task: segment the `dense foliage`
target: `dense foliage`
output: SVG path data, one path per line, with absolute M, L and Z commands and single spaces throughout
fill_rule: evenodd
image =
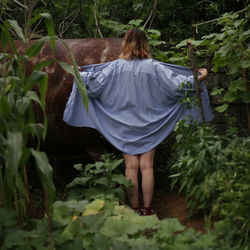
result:
M 234 238 L 245 244 L 248 242 L 250 222 L 249 206 L 250 206 L 248 199 L 246 198 L 249 194 L 250 187 L 249 183 L 250 169 L 250 137 L 242 138 L 236 137 L 215 135 L 215 130 L 210 126 L 204 125 L 200 127 L 196 125 L 192 127 L 182 124 L 177 129 L 176 143 L 174 152 L 173 163 L 170 168 L 171 173 L 170 177 L 172 180 L 172 188 L 178 184 L 179 193 L 184 191 L 191 214 L 195 214 L 199 211 L 206 216 L 209 221 L 214 220 L 222 219 L 233 225 L 237 229 Z
M 167 1 L 163 0 L 104 0 L 90 0 L 86 1 L 80 0 L 48 0 L 46 1 L 35 1 L 34 14 L 45 12 L 49 12 L 53 16 L 55 24 L 55 32 L 59 37 L 64 38 L 107 37 L 115 37 L 121 33 L 110 30 L 110 24 L 115 25 L 126 25 L 131 20 L 139 19 L 143 20 L 142 26 L 146 28 L 159 30 L 162 33 L 164 41 L 182 40 L 193 35 L 194 30 L 192 24 L 198 23 L 220 17 L 224 12 L 235 12 L 245 8 L 248 4 L 248 0 L 221 0 L 213 1 L 203 0 L 199 1 L 195 0 L 182 1 L 171 0 Z M 0 3 L 2 20 L 7 18 L 14 17 L 20 23 L 24 23 L 27 9 L 22 7 L 23 4 L 28 4 L 28 1 L 19 1 L 21 4 L 17 4 L 18 1 L 11 1 L 5 0 Z M 196 36 L 201 36 L 216 30 L 217 26 L 213 22 L 199 27 L 199 32 Z M 37 29 L 43 33 L 44 27 L 43 22 L 38 24 Z
M 42 69 L 56 60 L 42 61 L 35 65 L 29 74 L 28 71 L 28 65 L 36 56 L 40 51 L 46 42 L 50 42 L 53 54 L 55 50 L 55 39 L 54 24 L 51 15 L 47 13 L 40 13 L 34 16 L 32 12 L 34 5 L 30 4 L 30 7 L 23 29 L 15 19 L 7 19 L 0 25 L 1 35 L 1 51 L 0 56 L 1 64 L 0 71 L 1 75 L 0 80 L 0 173 L 0 198 L 1 206 L 7 209 L 11 209 L 14 205 L 16 211 L 17 211 L 19 226 L 23 227 L 24 218 L 26 215 L 26 205 L 30 202 L 28 177 L 27 172 L 31 162 L 35 161 L 31 168 L 35 167 L 43 187 L 47 212 L 49 215 L 49 207 L 53 200 L 55 195 L 55 189 L 53 181 L 53 170 L 45 153 L 40 151 L 40 142 L 45 139 L 47 128 L 47 119 L 45 111 L 45 102 L 48 80 L 48 76 Z M 63 62 L 57 62 L 66 70 L 73 74 L 79 81 L 79 86 L 84 86 L 73 56 L 70 50 L 69 50 L 74 68 Z M 41 37 L 36 33 L 32 32 L 30 28 L 44 20 L 48 34 Z M 35 120 L 34 107 L 44 115 L 42 121 Z M 87 100 L 85 88 L 81 87 L 83 99 Z M 29 43 L 34 37 L 37 38 L 33 43 Z M 14 36 L 18 38 L 18 42 L 14 40 Z
M 215 223 L 213 230 L 204 235 L 191 229 L 186 230 L 176 219 L 165 219 L 161 221 L 155 216 L 146 217 L 140 216 L 130 209 L 115 202 L 106 201 L 98 199 L 92 202 L 84 200 L 56 201 L 53 206 L 53 233 L 56 249 L 74 249 L 78 250 L 85 249 L 139 249 L 157 250 L 160 249 L 187 249 L 198 250 L 212 249 L 217 250 L 230 249 L 240 249 L 232 244 L 232 233 L 233 229 L 231 225 L 224 222 Z M 1 249 L 47 249 L 49 243 L 45 220 L 36 220 L 32 221 L 32 230 L 28 229 L 24 230 L 16 230 L 15 225 L 16 216 L 14 212 L 2 209 L 0 212 L 0 223 L 1 231 L 0 236 Z

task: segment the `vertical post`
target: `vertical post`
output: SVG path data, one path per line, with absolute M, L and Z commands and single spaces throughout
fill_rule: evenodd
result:
M 247 77 L 246 70 L 247 69 L 242 69 L 242 76 L 244 84 L 245 90 L 248 91 Z M 250 134 L 250 103 L 248 103 L 246 104 L 246 108 L 248 119 L 248 130 Z
M 195 58 L 194 51 L 191 42 L 191 40 L 187 40 L 187 44 L 189 48 L 190 54 L 191 63 L 193 72 L 194 83 L 195 85 L 196 94 L 198 99 L 198 103 L 200 110 L 201 117 L 201 121 L 203 122 L 205 121 L 204 117 L 204 113 L 202 105 L 201 93 L 201 89 L 199 83 L 197 74 L 198 72 L 197 67 L 196 69 Z

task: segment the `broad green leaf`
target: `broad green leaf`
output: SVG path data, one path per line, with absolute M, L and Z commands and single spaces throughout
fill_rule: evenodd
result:
M 81 171 L 83 171 L 83 164 L 81 163 L 77 163 L 79 164 L 74 164 L 73 166 L 76 170 Z
M 132 221 L 126 217 L 123 219 L 119 217 L 108 217 L 104 223 L 103 226 L 100 231 L 102 234 L 108 237 L 116 238 L 120 238 L 127 239 L 129 235 L 135 234 L 136 233 L 140 230 L 140 226 L 137 224 L 132 223 Z
M 206 36 L 203 36 L 202 39 L 208 39 L 209 40 L 215 37 L 216 35 L 216 33 L 213 33 Z
M 150 33 L 155 34 L 159 37 L 161 36 L 161 32 L 158 30 L 152 29 L 148 29 L 150 30 L 146 30 Z
M 233 102 L 239 98 L 239 91 L 230 91 L 226 92 L 226 93 L 223 98 L 223 102 L 229 102 L 229 103 Z
M 88 112 L 88 100 L 87 91 L 84 83 L 82 78 L 80 74 L 74 57 L 69 47 L 65 41 L 61 39 L 57 39 L 59 40 L 65 45 L 68 50 L 68 51 L 70 54 L 71 59 L 73 66 L 75 81 L 78 89 L 83 99 L 83 102 L 86 109 Z
M 223 58 L 221 57 L 217 54 L 215 54 L 215 56 L 212 61 L 214 65 L 212 69 L 213 72 L 217 73 L 219 68 L 221 68 L 225 66 L 227 66 L 228 62 L 226 57 Z
M 177 174 L 170 175 L 169 178 L 173 178 L 178 177 L 184 173 L 175 173 Z
M 7 34 L 6 36 L 6 32 L 2 31 L 1 33 L 1 46 L 3 51 L 6 51 L 9 45 L 9 40 Z M 0 27 L 1 27 L 1 31 L 2 29 L 2 25 Z
M 109 238 L 104 236 L 99 233 L 96 232 L 94 235 L 93 242 L 92 240 L 93 249 L 111 249 L 112 243 L 113 243 L 113 239 Z M 116 249 L 118 248 L 114 248 L 112 249 Z M 119 248 L 119 250 L 123 250 L 121 249 Z
M 121 239 L 123 240 L 119 239 L 121 238 L 117 239 L 114 237 L 112 243 L 112 247 L 111 245 L 110 249 L 117 249 L 122 250 L 135 249 L 133 248 L 131 248 L 128 242 L 128 239 L 126 238 Z M 136 249 L 138 249 L 138 248 L 134 248 Z M 154 249 L 157 250 L 159 249 Z M 112 238 L 111 236 L 110 238 Z M 147 250 L 146 248 L 145 250 Z
M 226 43 L 226 44 L 222 46 L 219 50 L 219 51 L 216 52 L 215 56 L 217 55 L 218 57 L 218 55 L 222 57 L 226 57 L 229 53 L 232 48 L 231 47 L 229 43 Z
M 70 66 L 67 62 L 57 61 L 62 68 L 67 72 L 73 75 L 74 75 L 74 70 L 71 64 Z
M 130 186 L 130 183 L 124 175 L 120 174 L 112 174 L 111 180 L 122 185 L 126 186 L 126 187 Z
M 103 214 L 98 214 L 94 215 L 90 215 L 79 218 L 82 223 L 84 230 L 85 233 L 95 233 L 99 232 L 103 222 L 105 218 L 105 215 Z
M 16 100 L 16 107 L 19 113 L 23 115 L 25 114 L 25 113 L 28 109 L 31 103 L 31 100 L 29 98 L 23 97 L 24 98 L 20 97 Z
M 177 50 L 178 49 L 182 47 L 186 47 L 187 45 L 187 40 L 184 40 L 182 41 L 176 45 Z
M 137 20 L 131 20 L 129 21 L 129 25 L 133 25 L 133 26 L 137 27 L 144 21 L 140 19 L 135 19 Z
M 244 33 L 243 31 L 243 35 L 242 33 L 243 37 L 246 37 L 250 35 L 250 29 L 246 30 Z
M 114 215 L 117 215 L 125 217 L 129 217 L 133 216 L 133 217 L 138 215 L 139 214 L 135 213 L 135 211 L 130 208 L 126 206 L 121 206 L 122 205 L 118 206 L 115 206 L 114 209 Z
M 81 219 L 77 218 L 76 219 L 70 222 L 63 231 L 62 234 L 63 237 L 68 240 L 73 240 L 74 238 L 77 234 L 79 230 L 80 226 L 80 220 Z
M 5 227 L 11 227 L 16 225 L 17 221 L 16 211 L 15 211 L 11 209 L 7 209 L 1 208 L 0 211 L 0 229 L 2 224 Z
M 82 201 L 78 201 L 78 202 L 74 209 L 76 211 L 74 212 L 82 213 L 84 210 L 86 206 L 89 202 L 86 200 L 80 200 Z
M 17 0 L 13 0 L 13 2 L 17 4 L 23 8 L 26 9 L 28 7 L 22 3 L 21 2 Z
M 44 45 L 45 42 L 51 38 L 48 37 L 44 37 L 38 40 L 35 40 L 33 44 L 27 49 L 25 54 L 30 57 L 33 57 L 37 55 L 41 50 Z
M 111 162 L 110 163 L 110 171 L 112 171 L 118 167 L 123 161 L 123 159 L 118 159 L 120 160 L 115 160 Z
M 102 184 L 100 185 L 109 186 L 107 185 L 111 184 L 109 178 L 102 176 L 97 178 L 96 178 L 94 182 L 97 184 Z
M 21 28 L 16 20 L 8 20 L 10 24 L 14 29 L 19 38 L 20 39 L 24 42 L 25 42 L 25 38 L 22 28 Z
M 161 36 L 161 32 L 159 30 L 149 29 L 150 30 L 146 30 L 150 33 L 150 37 L 152 37 L 156 39 L 157 39 Z M 153 37 L 152 35 L 153 33 Z M 165 43 L 164 41 L 163 43 Z
M 38 175 L 43 186 L 43 187 L 47 189 L 48 195 L 49 203 L 52 204 L 53 199 L 55 195 L 55 187 L 53 181 L 53 170 L 50 164 L 49 163 L 47 155 L 43 152 L 40 152 L 33 149 L 31 149 L 31 152 L 35 159 L 36 163 L 36 167 L 38 174 Z
M 101 162 L 97 161 L 99 162 L 95 162 L 96 171 L 95 169 L 94 174 L 102 173 L 103 171 L 103 166 L 106 165 L 102 162 Z
M 27 92 L 24 97 L 25 98 L 29 99 L 27 100 L 32 100 L 36 102 L 42 106 L 40 99 L 35 91 L 27 91 Z
M 166 44 L 164 43 L 166 42 L 162 41 L 153 40 L 152 42 L 151 40 L 151 45 L 155 47 L 162 44 Z
M 54 23 L 52 17 L 49 13 L 40 13 L 40 15 L 44 18 L 45 18 L 46 27 L 48 32 L 48 36 L 49 35 L 51 39 L 50 40 L 53 53 L 55 53 L 55 30 Z
M 204 43 L 204 41 L 202 40 L 191 40 L 191 44 L 194 46 L 198 46 L 196 47 L 203 45 Z
M 2 95 L 0 99 L 0 110 L 1 118 L 5 119 L 9 119 L 11 117 L 12 111 L 11 113 L 11 108 L 7 98 L 6 95 Z
M 153 215 L 149 216 L 132 216 L 127 218 L 130 219 L 132 224 L 138 225 L 138 226 L 140 229 L 140 231 L 151 229 L 152 230 L 158 229 L 160 226 L 160 222 L 157 216 L 156 215 Z
M 225 104 L 220 106 L 216 108 L 215 109 L 215 110 L 221 113 L 225 112 L 228 108 L 228 104 Z
M 44 129 L 44 125 L 40 123 L 30 123 L 29 126 L 31 127 L 35 134 L 38 139 L 39 141 L 41 137 L 42 138 L 43 133 Z
M 224 90 L 224 88 L 214 88 L 212 92 L 209 94 L 212 96 L 220 95 Z
M 3 26 L 2 24 L 0 27 L 1 27 L 1 37 L 4 36 L 5 36 L 6 41 L 3 42 L 7 42 L 8 40 L 8 44 L 4 44 L 7 46 L 5 49 L 7 49 L 7 47 L 9 47 L 10 44 L 16 56 L 17 54 L 18 56 L 18 52 L 14 43 L 13 40 L 12 36 L 9 31 L 10 29 L 10 25 L 7 19 Z
M 44 60 L 34 66 L 34 70 L 40 70 L 44 67 L 46 67 L 55 62 L 57 60 L 53 59 L 51 60 Z
M 82 214 L 83 216 L 92 215 L 98 214 L 100 211 L 104 206 L 104 201 L 100 199 L 97 199 L 95 200 L 91 203 L 87 205 L 86 205 L 85 209 Z
M 160 227 L 157 232 L 157 236 L 158 236 L 163 239 L 169 239 L 173 238 L 174 234 L 177 232 L 179 232 L 185 230 L 185 227 L 177 220 L 179 219 L 173 218 L 169 218 L 161 221 L 160 226 Z
M 30 19 L 30 21 L 29 25 L 31 26 L 35 23 L 40 19 L 41 19 L 42 16 L 39 14 L 36 15 Z
M 88 181 L 92 179 L 91 177 L 76 177 L 72 182 L 66 185 L 66 188 L 72 188 L 78 186 L 84 186 L 86 185 Z
M 42 80 L 42 79 L 47 77 L 47 74 L 44 72 L 36 70 L 33 70 L 31 74 L 28 78 L 25 84 L 24 90 L 24 94 L 25 93 L 29 90 L 31 89 Z M 43 93 L 42 93 L 43 95 L 45 94 Z
M 216 33 L 215 36 L 217 40 L 223 40 L 226 35 L 225 33 Z
M 41 107 L 43 111 L 44 127 L 43 139 L 45 140 L 46 134 L 47 134 L 47 130 L 48 122 L 46 113 L 45 108 L 46 95 L 47 91 L 48 81 L 48 76 L 46 73 L 43 78 L 42 77 L 38 84 L 40 96 L 41 103 Z
M 250 68 L 250 60 L 243 60 L 245 61 L 240 61 L 240 64 L 241 68 L 245 68 L 246 69 Z
M 53 220 L 65 226 L 69 224 L 72 220 L 72 215 L 70 209 L 65 203 L 66 202 L 59 201 L 57 201 L 53 203 Z
M 32 233 L 33 232 L 27 231 L 19 230 L 7 234 L 4 240 L 4 244 L 7 249 L 24 249 L 31 250 L 28 245 L 28 240 Z
M 18 171 L 19 163 L 23 150 L 23 137 L 21 132 L 12 132 L 8 131 L 7 136 L 7 149 L 8 155 L 7 159 L 8 159 L 6 163 L 8 171 L 10 171 L 11 175 L 18 175 Z
M 240 97 L 243 102 L 249 104 L 250 102 L 250 90 L 246 91 L 243 91 L 245 92 L 241 93 Z

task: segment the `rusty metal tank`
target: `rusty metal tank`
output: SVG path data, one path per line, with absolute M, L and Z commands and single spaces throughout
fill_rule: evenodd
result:
M 62 119 L 64 110 L 72 88 L 73 80 L 73 76 L 62 69 L 59 64 L 55 62 L 43 70 L 48 73 L 48 87 L 46 99 L 46 110 L 48 121 L 48 133 L 43 148 L 48 154 L 65 156 L 82 154 L 87 149 L 95 148 L 95 150 L 102 148 L 110 148 L 109 144 L 96 130 L 88 128 L 80 128 L 68 126 Z M 91 64 L 96 64 L 111 61 L 117 59 L 121 50 L 121 39 L 65 39 L 65 41 L 73 53 L 77 63 L 80 66 Z M 28 66 L 28 71 L 31 71 L 35 64 L 44 60 L 49 60 L 54 58 L 49 41 L 44 46 L 39 54 Z M 71 63 L 70 56 L 65 46 L 60 41 L 56 41 L 55 54 L 56 59 L 65 62 Z M 41 112 L 37 109 L 35 109 L 37 120 L 41 119 Z M 17 41 L 16 45 L 22 50 L 21 42 Z

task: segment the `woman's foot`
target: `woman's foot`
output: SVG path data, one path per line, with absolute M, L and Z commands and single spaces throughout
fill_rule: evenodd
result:
M 140 211 L 142 216 L 147 216 L 156 214 L 154 210 L 152 208 L 148 207 L 143 207 L 145 208 L 141 208 Z
M 133 209 L 137 214 L 141 215 L 141 209 L 139 208 L 133 208 Z

